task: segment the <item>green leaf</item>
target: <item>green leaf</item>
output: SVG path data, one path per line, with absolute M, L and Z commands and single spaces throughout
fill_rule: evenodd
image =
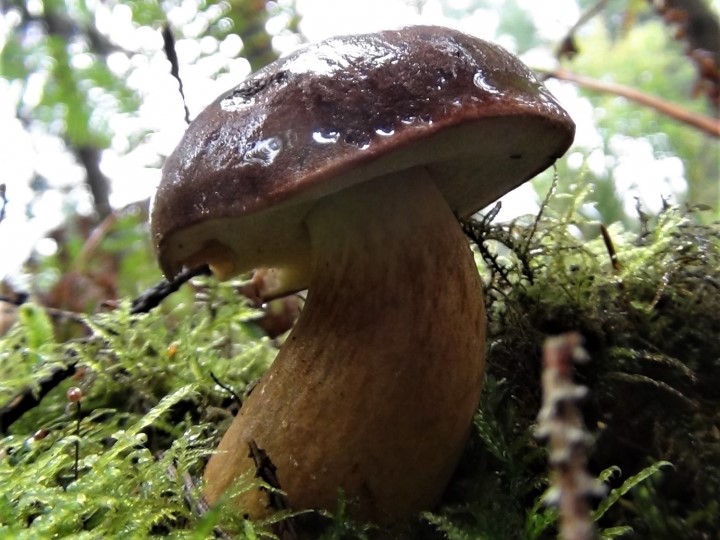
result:
M 604 529 L 598 531 L 598 535 L 601 540 L 609 540 L 617 538 L 624 536 L 633 532 L 632 527 L 628 526 L 620 526 Z
M 605 499 L 592 514 L 593 521 L 597 521 L 622 497 L 635 487 L 652 476 L 659 472 L 665 467 L 673 467 L 672 463 L 665 461 L 660 461 L 644 469 L 637 474 L 629 478 L 619 487 L 612 490 Z
M 610 478 L 617 474 L 617 475 L 621 475 L 622 473 L 621 469 L 616 466 L 610 466 L 602 471 L 598 476 L 598 480 L 603 483 L 609 482 Z
M 144 429 L 155 423 L 175 405 L 179 402 L 188 398 L 195 393 L 197 389 L 196 385 L 190 384 L 178 389 L 171 394 L 165 397 L 150 411 L 138 422 L 128 430 L 128 434 L 132 436 L 136 436 Z

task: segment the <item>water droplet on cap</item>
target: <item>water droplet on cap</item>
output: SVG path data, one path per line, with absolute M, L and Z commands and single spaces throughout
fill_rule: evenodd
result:
M 374 130 L 377 135 L 384 136 L 390 136 L 394 135 L 395 131 L 394 127 L 391 125 L 384 125 L 379 127 Z
M 312 137 L 315 142 L 322 144 L 328 144 L 338 142 L 340 135 L 339 131 L 332 129 L 322 129 L 313 132 Z
M 280 139 L 276 137 L 271 137 L 251 144 L 247 150 L 243 158 L 244 164 L 250 164 L 264 166 L 268 166 L 273 163 L 282 149 L 282 143 Z
M 481 72 L 477 72 L 473 78 L 473 82 L 475 86 L 484 91 L 490 94 L 499 94 L 500 92 L 497 88 L 487 81 L 485 75 Z

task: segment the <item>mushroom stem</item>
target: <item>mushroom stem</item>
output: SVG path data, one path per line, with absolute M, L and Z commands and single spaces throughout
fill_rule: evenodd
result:
M 395 521 L 437 503 L 462 453 L 480 397 L 484 362 L 485 317 L 481 283 L 468 244 L 442 195 L 423 167 L 416 168 L 361 184 L 319 201 L 306 218 L 312 253 L 312 273 L 307 301 L 298 322 L 268 372 L 246 400 L 205 471 L 206 497 L 214 503 L 241 474 L 254 470 L 247 446 L 253 439 L 277 468 L 277 476 L 292 509 L 317 508 L 335 509 L 342 490 L 354 516 L 379 522 Z M 255 491 L 238 496 L 238 504 L 253 517 L 268 513 L 265 495 Z

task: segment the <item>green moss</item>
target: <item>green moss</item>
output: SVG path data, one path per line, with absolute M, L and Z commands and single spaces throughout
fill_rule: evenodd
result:
M 229 286 L 207 285 L 208 300 L 196 306 L 179 306 L 176 313 L 129 315 L 129 304 L 111 313 L 87 317 L 84 322 L 90 332 L 88 337 L 61 344 L 36 339 L 49 320 L 40 306 L 23 305 L 24 317 L 3 340 L 0 356 L 0 398 L 4 403 L 28 387 L 35 387 L 61 365 L 78 364 L 76 375 L 47 394 L 38 407 L 26 412 L 0 444 L 0 537 L 41 538 L 74 535 L 90 538 L 139 537 L 154 534 L 195 537 L 194 529 L 212 531 L 219 514 L 210 525 L 189 507 L 186 500 L 197 500 L 200 493 L 184 484 L 182 474 L 199 475 L 205 460 L 217 441 L 218 427 L 231 417 L 224 408 L 232 398 L 209 378 L 211 372 L 221 380 L 230 381 L 241 394 L 243 385 L 261 375 L 276 351 L 267 339 L 258 339 L 250 323 L 257 312 L 237 305 Z M 83 390 L 79 428 L 75 405 L 67 402 L 66 390 L 74 384 Z M 80 444 L 75 481 L 75 443 Z
M 542 216 L 499 225 L 488 219 L 465 223 L 466 230 L 476 241 L 479 265 L 486 283 L 489 330 L 486 382 L 474 429 L 462 462 L 439 508 L 387 531 L 347 519 L 342 499 L 336 512 L 296 516 L 294 520 L 319 538 L 508 539 L 554 538 L 557 513 L 540 502 L 547 488 L 546 451 L 531 435 L 540 402 L 540 354 L 544 336 L 572 330 L 581 332 L 593 362 L 578 368 L 577 379 L 591 390 L 584 406 L 585 421 L 597 438 L 590 457 L 593 474 L 602 475 L 615 490 L 596 516 L 604 538 L 618 537 L 632 529 L 635 538 L 702 538 L 720 529 L 720 412 L 720 226 L 697 226 L 693 209 L 666 208 L 659 216 L 642 216 L 639 234 L 607 227 L 618 258 L 614 266 L 598 226 L 579 215 L 587 191 L 575 187 L 570 193 L 556 195 L 544 206 Z M 197 299 L 142 315 L 130 315 L 128 303 L 111 312 L 81 318 L 85 337 L 57 342 L 47 312 L 38 305 L 23 306 L 19 323 L 0 342 L 0 404 L 28 389 L 38 393 L 47 377 L 70 364 L 76 372 L 15 421 L 0 442 L 0 538 L 44 538 L 68 536 L 90 538 L 166 536 L 181 538 L 206 538 L 228 533 L 240 538 L 263 538 L 282 529 L 274 524 L 253 525 L 224 507 L 198 512 L 199 489 L 194 486 L 208 457 L 238 406 L 231 394 L 213 381 L 211 373 L 238 394 L 268 366 L 278 348 L 252 324 L 257 312 L 241 305 L 233 285 L 196 280 Z M 77 409 L 65 397 L 70 385 L 83 389 L 78 438 Z M 250 479 L 237 489 L 254 485 Z
M 578 213 L 587 191 L 577 188 L 572 193 L 553 197 L 540 219 L 510 224 L 469 223 L 468 229 L 488 261 L 488 307 L 490 322 L 488 382 L 482 405 L 507 417 L 494 431 L 522 446 L 509 467 L 497 458 L 497 434 L 484 435 L 484 450 L 497 461 L 493 469 L 507 475 L 496 493 L 524 503 L 519 513 L 506 512 L 520 524 L 544 483 L 543 464 L 529 433 L 539 405 L 540 349 L 544 335 L 580 331 L 593 362 L 579 368 L 578 379 L 591 390 L 584 408 L 585 419 L 597 439 L 590 458 L 595 473 L 617 465 L 623 474 L 609 484 L 613 486 L 658 462 L 669 461 L 675 465 L 610 509 L 599 521 L 600 527 L 632 526 L 635 538 L 700 538 L 717 530 L 720 520 L 712 502 L 720 497 L 720 439 L 717 429 L 719 398 L 717 382 L 720 365 L 720 225 L 697 226 L 694 209 L 666 208 L 660 215 L 650 218 L 641 214 L 641 232 L 632 234 L 612 225 L 607 232 L 618 257 L 615 265 L 597 224 L 590 223 Z M 520 479 L 535 486 L 534 494 L 512 476 L 518 465 L 523 468 Z M 499 406 L 492 401 L 500 386 L 506 397 Z M 480 537 L 503 538 L 495 533 Z M 516 533 L 506 537 L 524 537 Z

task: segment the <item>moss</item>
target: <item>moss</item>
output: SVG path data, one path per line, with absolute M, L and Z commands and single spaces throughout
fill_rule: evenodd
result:
M 622 473 L 611 486 L 659 461 L 671 461 L 675 466 L 608 511 L 598 524 L 602 527 L 630 524 L 636 538 L 704 538 L 720 525 L 714 502 L 720 495 L 717 379 L 720 366 L 720 241 L 720 225 L 698 226 L 694 219 L 697 209 L 668 208 L 653 218 L 641 214 L 641 232 L 631 234 L 614 225 L 606 232 L 609 243 L 603 240 L 599 224 L 588 223 L 579 213 L 586 192 L 581 189 L 552 199 L 539 220 L 509 224 L 469 223 L 468 228 L 488 260 L 488 299 L 491 324 L 488 381 L 499 381 L 508 397 L 503 405 L 514 411 L 498 430 L 519 444 L 533 423 L 539 402 L 540 347 L 544 335 L 579 330 L 593 361 L 579 368 L 578 379 L 591 390 L 584 408 L 586 422 L 597 436 L 591 457 L 594 473 L 618 465 Z M 524 449 L 513 464 L 526 463 L 521 478 L 535 485 L 536 498 L 544 481 L 540 460 L 527 461 L 538 449 L 527 435 Z M 512 500 L 532 500 L 510 480 L 497 492 L 512 493 Z M 483 402 L 489 408 L 496 391 L 491 384 Z M 491 443 L 485 442 L 485 450 L 496 456 Z M 531 507 L 525 503 L 520 513 Z
M 342 499 L 336 512 L 295 516 L 294 521 L 322 538 L 505 539 L 555 537 L 556 511 L 540 503 L 547 486 L 546 451 L 531 435 L 540 402 L 540 353 L 545 335 L 579 330 L 593 362 L 578 368 L 577 379 L 591 390 L 583 408 L 586 422 L 596 438 L 590 458 L 594 474 L 605 476 L 615 494 L 597 521 L 606 538 L 633 529 L 633 538 L 710 538 L 720 526 L 720 329 L 720 225 L 697 226 L 695 209 L 667 208 L 657 216 L 641 216 L 640 232 L 632 233 L 610 225 L 604 242 L 599 225 L 580 217 L 586 191 L 578 188 L 547 200 L 541 216 L 498 225 L 489 217 L 463 224 L 474 243 L 486 286 L 489 321 L 488 363 L 484 393 L 468 448 L 440 507 L 390 531 L 347 520 Z M 166 536 L 195 539 L 235 533 L 240 538 L 260 538 L 284 531 L 280 525 L 253 525 L 224 508 L 200 512 L 195 481 L 238 404 L 230 392 L 214 382 L 211 374 L 238 394 L 267 367 L 278 347 L 256 330 L 254 309 L 239 306 L 235 285 L 195 280 L 196 298 L 145 315 L 130 315 L 129 302 L 112 312 L 80 318 L 87 337 L 57 342 L 45 309 L 36 305 L 24 305 L 19 322 L 0 342 L 0 402 L 12 407 L 12 398 L 26 389 L 41 393 L 42 382 L 63 366 L 75 373 L 14 422 L 0 442 L 0 537 L 29 538 L 72 536 L 81 538 Z M 80 414 L 65 396 L 70 385 L 83 391 Z M 674 464 L 660 470 L 661 461 Z

